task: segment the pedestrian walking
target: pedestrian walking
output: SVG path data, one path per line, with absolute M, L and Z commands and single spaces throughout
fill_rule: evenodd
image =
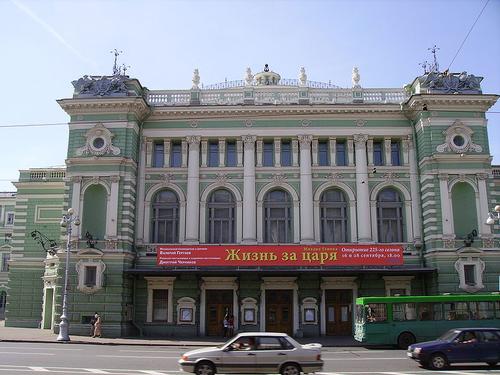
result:
M 90 336 L 93 337 L 94 337 L 95 327 L 95 320 L 96 322 L 95 316 L 92 316 L 91 320 L 90 318 L 90 326 L 91 324 L 90 331 Z
M 234 334 L 234 318 L 233 314 L 229 314 L 228 321 L 228 337 L 232 337 Z
M 229 329 L 229 314 L 226 310 L 226 313 L 223 319 L 223 333 L 224 337 L 228 337 Z
M 94 325 L 94 333 L 92 337 L 101 337 L 102 324 L 102 320 L 99 314 L 96 312 L 94 316 L 95 320 Z

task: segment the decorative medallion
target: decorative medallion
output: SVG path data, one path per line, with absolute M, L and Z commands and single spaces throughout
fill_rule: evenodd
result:
M 164 182 L 169 183 L 173 181 L 174 179 L 175 181 L 175 175 L 171 173 L 165 173 L 167 174 L 163 174 L 162 177 Z
M 228 181 L 229 178 L 227 174 L 222 172 L 218 172 L 215 178 L 215 181 L 220 184 L 225 185 Z
M 148 179 L 152 179 L 153 176 L 149 174 L 146 174 L 145 178 Z
M 244 126 L 247 127 L 252 127 L 254 125 L 252 120 L 251 119 L 247 119 L 246 121 L 245 119 Z
M 363 119 L 359 119 L 355 121 L 355 125 L 358 127 L 362 127 L 366 125 L 367 121 Z
M 479 145 L 473 143 L 472 138 L 473 131 L 469 127 L 464 125 L 460 120 L 456 120 L 450 127 L 443 132 L 443 135 L 445 135 L 445 143 L 441 144 L 436 147 L 436 151 L 440 153 L 447 152 L 463 153 L 469 151 L 482 152 L 482 147 Z
M 271 177 L 272 181 L 277 184 L 281 184 L 286 182 L 287 181 L 287 177 L 284 173 L 278 172 L 279 173 L 274 173 Z
M 301 126 L 306 127 L 310 126 L 311 125 L 311 121 L 307 119 L 304 119 L 303 121 L 302 119 Z
M 341 173 L 331 173 L 323 177 L 326 179 L 333 182 L 340 180 L 344 177 L 343 176 Z
M 399 178 L 399 174 L 392 172 L 388 172 L 383 175 L 384 180 L 389 182 L 390 180 L 391 182 Z
M 112 145 L 112 138 L 115 136 L 108 129 L 104 127 L 102 123 L 97 123 L 94 127 L 87 131 L 84 137 L 86 138 L 86 142 L 84 146 L 77 149 L 75 154 L 78 156 L 86 155 L 95 156 L 102 156 L 108 154 L 119 155 L 121 151 L 118 147 Z
M 197 128 L 199 126 L 199 122 L 196 120 L 191 120 L 189 123 L 190 127 L 193 128 Z

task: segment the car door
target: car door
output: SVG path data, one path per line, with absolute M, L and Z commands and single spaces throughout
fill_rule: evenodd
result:
M 468 330 L 460 333 L 454 341 L 450 344 L 449 348 L 446 352 L 448 358 L 450 362 L 454 363 L 465 362 L 474 362 L 478 361 L 479 355 L 478 343 L 477 338 L 474 331 Z M 467 338 L 473 333 L 477 340 L 472 341 Z
M 256 362 L 256 352 L 255 347 L 251 347 L 246 344 L 249 339 L 246 335 L 235 341 L 223 352 L 222 359 L 222 367 L 220 364 L 217 369 L 219 373 L 259 373 Z
M 478 361 L 483 362 L 500 362 L 500 337 L 497 332 L 491 331 L 478 331 L 479 335 L 478 348 L 479 356 Z
M 278 336 L 257 336 L 257 348 L 256 352 L 257 356 L 257 366 L 260 373 L 277 373 L 281 365 L 282 364 L 289 360 L 296 361 L 296 360 L 293 354 L 295 348 L 290 345 L 283 345 L 281 338 Z

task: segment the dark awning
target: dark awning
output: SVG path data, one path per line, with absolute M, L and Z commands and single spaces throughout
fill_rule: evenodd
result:
M 168 267 L 142 268 L 133 268 L 123 271 L 127 274 L 133 275 L 148 276 L 176 275 L 188 273 L 224 275 L 235 275 L 249 273 L 255 273 L 263 275 L 296 275 L 302 273 L 317 273 L 323 276 L 348 275 L 357 275 L 378 273 L 382 274 L 401 275 L 427 274 L 437 272 L 436 268 L 417 267 L 407 266 L 396 266 L 392 267 L 310 267 L 304 268 L 272 267 L 261 268 L 263 267 L 244 268 L 238 267 L 233 268 L 223 267 L 194 267 L 190 268 Z

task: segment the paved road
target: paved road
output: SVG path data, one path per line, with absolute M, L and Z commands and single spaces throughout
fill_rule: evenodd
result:
M 0 375 L 71 374 L 144 375 L 177 375 L 186 374 L 178 370 L 177 361 L 182 353 L 193 348 L 171 347 L 123 346 L 64 344 L 10 343 L 0 342 Z M 420 375 L 437 373 L 422 369 L 414 362 L 406 358 L 406 352 L 399 350 L 373 350 L 361 348 L 325 348 L 322 356 L 325 362 L 324 371 L 317 375 Z M 453 366 L 450 370 L 439 372 L 439 374 L 457 374 L 466 375 L 496 373 L 500 373 L 500 366 L 493 369 L 484 364 L 465 366 Z

